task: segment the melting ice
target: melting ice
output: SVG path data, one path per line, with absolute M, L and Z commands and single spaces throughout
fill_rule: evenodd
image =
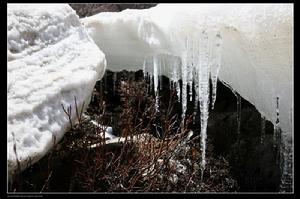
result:
M 182 120 L 186 115 L 187 102 L 192 99 L 192 88 L 194 88 L 195 110 L 199 104 L 200 110 L 202 163 L 202 168 L 205 168 L 206 133 L 207 121 L 209 114 L 209 107 L 213 108 L 216 97 L 217 78 L 227 84 L 244 98 L 254 105 L 261 114 L 275 125 L 277 118 L 275 97 L 280 96 L 279 106 L 280 120 L 279 126 L 283 131 L 292 133 L 292 125 L 290 121 L 290 111 L 292 107 L 293 29 L 293 4 L 198 4 L 194 5 L 188 4 L 169 4 L 167 5 L 159 5 L 153 8 L 145 10 L 128 10 L 118 13 L 101 13 L 82 20 L 90 35 L 99 46 L 106 54 L 109 69 L 119 71 L 124 69 L 131 70 L 140 70 L 145 62 L 144 71 L 154 80 L 153 84 L 156 96 L 156 107 L 159 107 L 159 75 L 165 75 L 171 78 L 172 84 L 176 89 L 182 104 Z M 213 93 L 210 102 L 209 92 Z M 180 89 L 179 80 L 183 81 Z M 210 92 L 210 82 L 213 86 Z M 282 145 L 289 144 L 285 141 Z

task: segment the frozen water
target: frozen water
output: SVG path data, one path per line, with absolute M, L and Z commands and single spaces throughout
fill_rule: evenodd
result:
M 156 111 L 158 111 L 159 103 L 158 105 L 159 101 L 158 103 L 159 96 L 158 83 L 159 72 L 158 74 L 158 60 L 156 56 L 153 56 L 153 60 L 154 72 L 153 71 L 154 79 L 154 87 L 155 101 L 155 105 Z
M 105 126 L 100 124 L 96 121 L 95 120 L 91 120 L 91 123 L 97 127 L 104 130 L 105 136 L 104 134 L 105 138 L 113 139 L 117 137 L 117 135 L 116 137 L 113 133 L 113 131 L 112 127 L 108 126 Z
M 212 91 L 212 109 L 214 109 L 214 104 L 216 100 L 217 85 L 217 81 L 220 68 L 221 64 L 221 51 L 220 53 L 222 42 L 222 38 L 220 33 L 218 32 L 215 37 L 212 41 L 211 48 L 216 50 L 214 51 L 212 51 L 212 55 L 211 61 L 212 59 L 211 68 L 211 73 Z
M 142 68 L 145 58 L 153 56 L 158 58 L 162 55 L 179 59 L 179 67 L 175 67 L 174 61 L 166 60 L 164 70 L 159 72 L 171 78 L 182 101 L 182 117 L 185 118 L 188 97 L 187 85 L 191 86 L 192 80 L 194 80 L 195 98 L 199 100 L 201 116 L 201 132 L 202 166 L 205 166 L 206 129 L 209 109 L 209 104 L 213 109 L 216 96 L 216 83 L 219 78 L 244 98 L 256 106 L 259 112 L 274 124 L 276 123 L 276 104 L 273 99 L 280 95 L 279 110 L 281 118 L 280 126 L 282 130 L 292 132 L 292 126 L 290 122 L 290 111 L 292 107 L 293 29 L 293 4 L 160 4 L 156 7 L 144 10 L 125 10 L 119 13 L 101 13 L 81 20 L 91 36 L 107 56 L 108 66 L 111 70 L 119 71 L 124 69 L 136 71 Z M 212 85 L 212 103 L 209 99 L 210 78 Z M 182 91 L 177 83 L 180 77 L 182 81 Z M 155 88 L 158 81 L 154 78 Z
M 7 89 L 8 111 L 7 120 L 8 128 L 7 132 L 8 168 L 9 176 L 17 169 L 16 155 L 14 149 L 16 150 L 21 169 L 24 169 L 29 161 L 33 163 L 39 160 L 56 143 L 61 139 L 65 131 L 69 125 L 69 121 L 62 108 L 61 103 L 66 107 L 72 105 L 72 120 L 76 119 L 74 95 L 77 99 L 77 104 L 80 109 L 84 101 L 87 106 L 97 79 L 102 78 L 106 65 L 106 61 L 104 55 L 86 32 L 74 10 L 69 5 L 63 4 L 8 4 L 7 37 L 7 65 L 8 85 Z
M 278 138 L 281 136 L 280 133 L 281 130 L 279 124 L 280 126 L 279 115 L 279 98 L 277 95 L 276 100 L 276 122 L 274 126 L 273 135 L 273 144 L 274 148 L 277 147 L 278 144 L 280 144 L 280 142 L 278 142 Z
M 199 48 L 200 38 L 204 38 L 203 31 L 209 39 L 210 50 L 209 73 L 213 86 L 217 78 L 229 85 L 244 98 L 254 104 L 261 114 L 275 125 L 276 119 L 276 103 L 272 100 L 280 95 L 280 110 L 281 120 L 280 125 L 283 130 L 291 132 L 291 126 L 288 120 L 292 106 L 293 30 L 293 4 L 159 4 L 158 6 L 144 10 L 127 10 L 117 13 L 101 13 L 81 20 L 94 40 L 103 50 L 107 57 L 108 67 L 112 70 L 119 71 L 124 69 L 136 71 L 142 68 L 145 57 L 156 55 L 166 55 L 178 58 L 184 62 L 186 58 L 187 63 L 193 63 L 193 68 L 198 68 L 203 60 L 198 60 L 204 48 Z M 172 72 L 176 68 L 173 61 L 166 61 L 166 70 L 161 73 L 172 78 Z M 186 43 L 189 43 L 190 55 L 191 59 L 186 57 Z M 185 76 L 178 70 L 181 78 Z M 214 85 L 211 93 L 215 93 Z M 216 100 L 213 94 L 212 101 Z M 181 68 L 187 64 L 181 64 Z
M 235 95 L 237 99 L 237 132 L 238 136 L 240 135 L 240 131 L 241 119 L 241 97 L 238 93 L 234 92 Z
M 293 191 L 293 172 L 294 168 L 293 165 L 293 155 L 292 142 L 292 138 L 289 134 L 291 133 L 289 132 L 285 133 L 284 131 L 281 135 L 280 160 L 281 160 L 280 164 L 281 172 L 281 176 L 280 191 L 283 192 L 289 192 Z

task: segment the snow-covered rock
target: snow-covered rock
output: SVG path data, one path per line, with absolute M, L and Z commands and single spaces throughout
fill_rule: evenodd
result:
M 124 69 L 131 70 L 143 69 L 143 64 L 154 57 L 152 73 L 158 72 L 154 65 L 163 60 L 164 64 L 159 64 L 158 73 L 164 74 L 176 80 L 185 76 L 188 85 L 192 75 L 191 71 L 196 67 L 200 68 L 207 64 L 214 82 L 217 77 L 236 91 L 244 98 L 256 106 L 260 113 L 275 124 L 277 119 L 277 97 L 279 97 L 279 126 L 285 131 L 292 133 L 293 93 L 293 4 L 178 4 L 159 4 L 158 6 L 144 10 L 125 10 L 119 13 L 107 12 L 80 19 L 87 29 L 90 35 L 106 55 L 109 70 L 119 71 Z M 208 44 L 209 63 L 204 63 L 205 56 L 201 57 L 201 53 L 206 53 L 205 44 Z M 180 67 L 176 67 L 176 60 L 178 58 Z M 187 67 L 183 68 L 184 62 Z M 174 78 L 174 74 L 179 77 Z
M 8 80 L 7 89 L 8 111 L 7 119 L 8 125 L 7 137 L 8 161 L 8 171 L 10 176 L 17 168 L 16 157 L 20 163 L 21 169 L 26 168 L 29 163 L 33 163 L 37 161 L 46 154 L 51 147 L 61 139 L 69 124 L 68 118 L 62 108 L 62 104 L 66 108 L 71 105 L 72 107 L 72 119 L 76 120 L 75 102 L 73 97 L 76 97 L 79 109 L 84 101 L 87 106 L 89 103 L 92 91 L 97 80 L 102 77 L 106 68 L 106 61 L 105 56 L 93 41 L 82 26 L 76 13 L 68 4 L 8 4 L 8 15 L 7 27 L 8 31 L 7 40 L 7 58 L 8 62 L 7 67 Z

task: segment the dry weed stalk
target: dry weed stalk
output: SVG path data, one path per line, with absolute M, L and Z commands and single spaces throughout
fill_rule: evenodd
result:
M 49 186 L 54 177 L 55 172 L 50 164 L 52 160 L 53 154 L 58 155 L 66 153 L 72 154 L 74 170 L 71 177 L 68 186 L 68 191 L 109 192 L 169 192 L 174 191 L 178 192 L 199 191 L 225 191 L 224 187 L 222 183 L 215 187 L 216 180 L 221 181 L 216 174 L 219 168 L 213 165 L 213 171 L 205 174 L 211 176 L 205 183 L 201 183 L 199 179 L 199 162 L 200 154 L 198 148 L 195 148 L 198 136 L 191 139 L 192 132 L 189 128 L 192 121 L 192 116 L 188 117 L 185 122 L 180 122 L 177 114 L 173 110 L 175 101 L 174 96 L 176 91 L 172 91 L 166 110 L 156 112 L 155 105 L 155 99 L 147 93 L 147 85 L 143 82 L 121 82 L 119 90 L 121 98 L 121 102 L 122 110 L 117 123 L 120 137 L 119 142 L 111 143 L 107 141 L 106 134 L 107 127 L 112 125 L 105 119 L 106 113 L 106 103 L 101 97 L 98 102 L 100 105 L 95 119 L 99 125 L 93 125 L 90 118 L 83 116 L 83 112 L 84 102 L 79 112 L 76 96 L 74 97 L 75 105 L 75 110 L 78 123 L 73 125 L 72 122 L 72 106 L 68 106 L 67 109 L 62 105 L 64 111 L 69 120 L 71 128 L 59 144 L 63 151 L 48 154 L 48 164 L 47 175 L 43 182 L 41 187 L 33 189 L 44 191 L 51 191 L 51 186 Z M 221 169 L 224 161 L 220 160 L 218 163 Z M 56 138 L 54 137 L 54 144 L 56 144 Z M 97 145 L 93 149 L 91 145 Z M 35 186 L 28 182 L 32 187 Z M 209 167 L 210 161 L 207 162 Z M 100 91 L 103 91 L 102 86 Z
M 77 161 L 79 167 L 77 175 L 82 188 L 87 191 L 107 191 L 111 192 L 118 191 L 127 192 L 136 191 L 140 192 L 149 191 L 162 191 L 173 185 L 169 178 L 177 173 L 174 158 L 182 152 L 180 148 L 184 147 L 189 130 L 184 128 L 182 131 L 183 126 L 176 127 L 177 119 L 176 115 L 170 115 L 172 111 L 173 105 L 169 104 L 168 109 L 164 115 L 156 113 L 154 99 L 148 96 L 143 82 L 136 83 L 134 86 L 126 82 L 122 82 L 120 88 L 123 110 L 121 114 L 119 123 L 121 132 L 120 133 L 125 139 L 122 143 L 120 142 L 113 145 L 107 145 L 105 139 L 99 143 L 98 147 L 88 151 L 83 151 L 80 160 Z M 157 121 L 161 121 L 161 132 L 159 137 L 155 137 L 157 128 L 154 128 Z M 101 132 L 105 136 L 105 129 L 97 128 L 97 133 Z M 169 103 L 174 103 L 171 99 Z

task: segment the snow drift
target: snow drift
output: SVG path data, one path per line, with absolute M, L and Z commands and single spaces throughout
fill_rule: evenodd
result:
M 33 4 L 23 5 L 8 4 L 8 16 L 7 27 L 8 31 L 7 42 L 7 55 L 8 63 L 7 67 L 8 81 L 7 87 L 8 113 L 7 117 L 8 127 L 7 135 L 8 163 L 8 171 L 10 176 L 17 168 L 17 157 L 22 169 L 26 168 L 29 164 L 37 161 L 56 143 L 61 139 L 66 129 L 69 125 L 69 121 L 62 108 L 62 104 L 66 107 L 72 105 L 72 120 L 76 119 L 74 96 L 80 109 L 84 101 L 87 106 L 88 105 L 92 91 L 97 80 L 103 76 L 106 66 L 106 61 L 104 55 L 90 37 L 82 26 L 76 13 L 70 6 L 62 4 Z

